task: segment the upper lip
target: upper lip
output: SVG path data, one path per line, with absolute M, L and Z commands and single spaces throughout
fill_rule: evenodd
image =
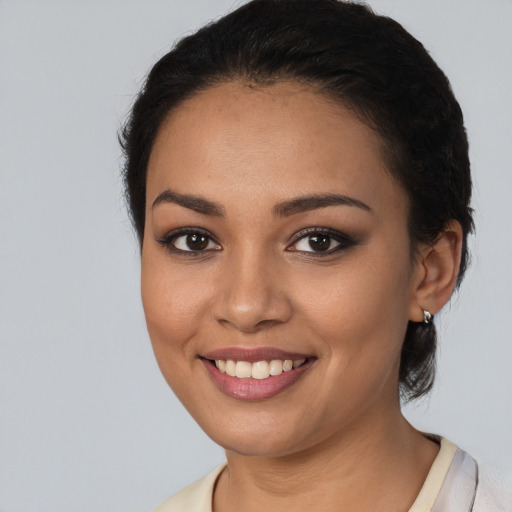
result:
M 311 355 L 297 352 L 292 352 L 270 347 L 228 347 L 224 348 L 216 349 L 200 355 L 203 358 L 213 360 L 230 360 L 251 362 L 255 362 L 267 360 L 295 360 L 306 359 L 312 357 Z

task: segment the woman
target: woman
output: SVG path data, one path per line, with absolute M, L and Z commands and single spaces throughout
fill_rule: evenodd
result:
M 480 487 L 477 463 L 447 440 L 416 431 L 402 416 L 399 403 L 426 395 L 433 385 L 436 336 L 433 317 L 445 305 L 467 269 L 467 237 L 473 226 L 470 206 L 471 186 L 467 142 L 460 109 L 446 78 L 421 45 L 396 22 L 373 14 L 364 6 L 330 0 L 255 0 L 185 39 L 153 67 L 124 132 L 127 195 L 142 254 L 142 299 L 155 355 L 167 382 L 206 433 L 226 449 L 227 463 L 158 508 L 163 511 L 302 510 L 366 510 L 393 511 L 490 510 Z

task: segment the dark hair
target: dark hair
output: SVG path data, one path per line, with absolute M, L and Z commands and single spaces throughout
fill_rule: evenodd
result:
M 365 123 L 379 133 L 384 143 L 389 171 L 407 192 L 410 204 L 409 230 L 413 248 L 419 243 L 433 243 L 451 219 L 456 220 L 462 225 L 463 243 L 458 285 L 463 278 L 468 259 L 466 236 L 473 230 L 472 212 L 470 206 L 471 182 L 467 140 L 461 110 L 452 92 L 448 80 L 421 44 L 394 20 L 374 14 L 368 6 L 335 0 L 254 0 L 183 39 L 153 67 L 135 103 L 120 138 L 126 157 L 124 175 L 127 199 L 132 220 L 142 247 L 145 216 L 146 171 L 153 144 L 161 123 L 172 110 L 199 91 L 217 84 L 232 81 L 263 86 L 282 81 L 293 81 L 310 86 L 349 108 Z M 399 376 L 401 397 L 406 401 L 420 397 L 432 389 L 435 370 L 436 335 L 435 325 L 409 322 L 402 350 Z

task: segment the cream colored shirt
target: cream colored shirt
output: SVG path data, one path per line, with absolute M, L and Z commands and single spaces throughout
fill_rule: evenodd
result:
M 479 476 L 477 463 L 467 454 L 445 439 L 440 437 L 440 450 L 429 472 L 421 490 L 409 512 L 512 512 L 512 501 L 509 508 L 507 503 L 500 504 L 486 493 L 487 498 L 478 499 Z M 215 483 L 226 464 L 223 464 L 198 481 L 190 485 L 167 500 L 153 512 L 212 512 L 212 500 Z

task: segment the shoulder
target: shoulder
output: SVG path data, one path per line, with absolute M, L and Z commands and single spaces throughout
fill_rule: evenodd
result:
M 474 505 L 474 512 L 512 512 L 512 473 L 506 474 L 488 466 L 479 464 L 479 482 Z
M 465 452 L 445 439 L 429 435 L 427 436 L 440 444 L 440 451 L 433 464 L 422 488 L 415 502 L 409 512 L 447 512 L 471 511 L 476 512 L 512 512 L 512 475 L 506 475 L 478 462 Z
M 168 499 L 155 509 L 154 512 L 212 512 L 212 499 L 214 486 L 217 479 L 224 468 L 226 464 L 222 464 L 201 479 L 186 487 Z

